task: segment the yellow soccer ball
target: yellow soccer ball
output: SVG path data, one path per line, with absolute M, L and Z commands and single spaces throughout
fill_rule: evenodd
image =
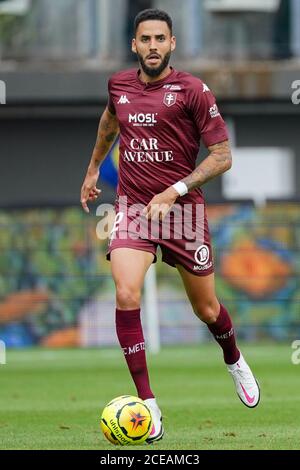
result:
M 113 445 L 140 445 L 147 439 L 150 434 L 152 426 L 152 420 L 150 410 L 141 399 L 130 395 L 124 395 L 114 399 L 107 404 L 103 410 L 100 423 L 103 434 Z

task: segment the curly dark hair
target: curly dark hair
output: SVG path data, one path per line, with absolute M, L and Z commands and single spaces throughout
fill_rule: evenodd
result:
M 152 20 L 157 20 L 166 22 L 169 28 L 171 34 L 172 36 L 172 28 L 173 26 L 171 17 L 164 11 L 157 9 L 145 9 L 138 13 L 134 21 L 134 35 L 136 35 L 137 27 L 138 29 L 139 24 L 145 21 Z

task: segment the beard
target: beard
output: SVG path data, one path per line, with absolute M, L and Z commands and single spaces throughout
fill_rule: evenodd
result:
M 155 78 L 159 76 L 167 66 L 168 66 L 171 54 L 170 50 L 163 58 L 161 64 L 157 67 L 148 67 L 145 62 L 142 56 L 137 52 L 137 56 L 141 66 L 145 74 L 152 78 Z

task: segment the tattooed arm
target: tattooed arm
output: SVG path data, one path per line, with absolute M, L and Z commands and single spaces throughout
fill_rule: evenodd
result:
M 208 181 L 217 176 L 225 172 L 231 168 L 232 162 L 230 147 L 228 140 L 222 142 L 208 147 L 209 155 L 197 166 L 193 172 L 182 180 L 183 183 L 185 183 L 189 191 L 196 188 L 201 186 Z
M 231 166 L 231 153 L 229 143 L 227 140 L 208 147 L 209 154 L 195 169 L 191 174 L 181 180 L 187 187 L 189 191 L 199 187 L 211 179 L 227 171 Z M 173 186 L 169 186 L 166 190 L 159 194 L 155 195 L 144 210 L 143 213 L 147 218 L 158 219 L 163 219 L 179 196 L 179 194 Z
M 95 144 L 90 162 L 88 167 L 86 176 L 81 189 L 81 202 L 83 209 L 87 212 L 89 212 L 87 202 L 96 200 L 101 191 L 96 186 L 99 174 L 99 168 L 110 149 L 119 131 L 119 127 L 117 117 L 106 108 L 101 117 L 98 129 L 97 139 Z
M 106 108 L 101 117 L 99 124 L 97 138 L 89 167 L 93 170 L 95 167 L 98 171 L 102 162 L 105 158 L 111 147 L 116 137 L 119 132 L 119 128 L 118 121 L 116 115 L 114 115 Z

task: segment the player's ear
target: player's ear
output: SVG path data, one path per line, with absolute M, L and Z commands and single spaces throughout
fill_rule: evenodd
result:
M 171 38 L 171 51 L 173 52 L 176 48 L 176 38 L 177 37 L 173 36 Z
M 136 41 L 134 37 L 132 40 L 132 52 L 135 53 L 137 52 L 136 47 Z

